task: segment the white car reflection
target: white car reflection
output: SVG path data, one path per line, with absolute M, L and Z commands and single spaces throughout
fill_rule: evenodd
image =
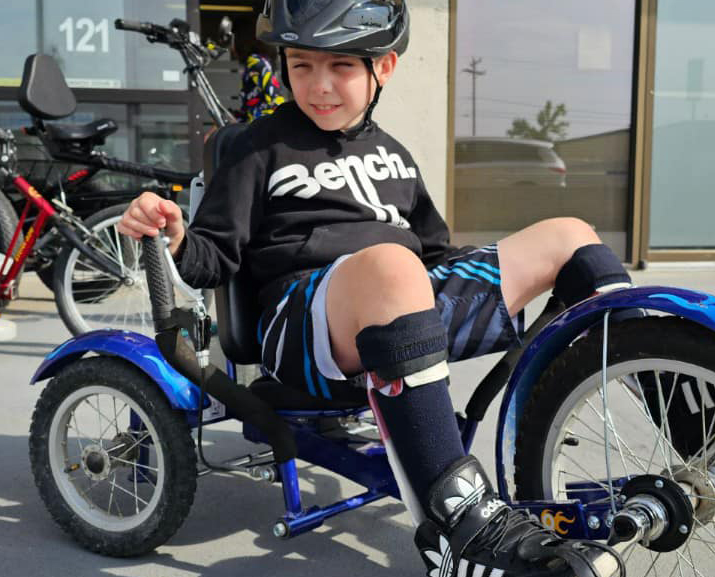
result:
M 531 186 L 566 187 L 566 167 L 564 161 L 555 153 L 553 143 L 547 141 L 509 138 L 457 137 L 455 144 L 455 183 L 457 188 L 485 188 Z

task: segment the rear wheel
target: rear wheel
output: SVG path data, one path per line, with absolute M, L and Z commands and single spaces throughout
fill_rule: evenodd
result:
M 575 343 L 552 363 L 532 392 L 518 426 L 515 457 L 516 498 L 522 500 L 583 499 L 585 494 L 600 495 L 599 500 L 619 504 L 620 487 L 626 482 L 652 475 L 676 481 L 693 506 L 692 530 L 683 544 L 671 550 L 649 549 L 638 543 L 630 544 L 622 553 L 630 576 L 680 575 L 684 577 L 710 575 L 715 561 L 715 408 L 715 336 L 711 330 L 676 317 L 650 317 L 613 324 L 609 331 L 605 411 L 602 393 L 602 331 L 596 330 Z
M 55 521 L 81 545 L 94 552 L 119 557 L 141 555 L 161 545 L 175 533 L 189 512 L 196 488 L 196 459 L 193 440 L 184 414 L 172 409 L 160 389 L 143 372 L 123 360 L 109 357 L 94 357 L 81 360 L 65 368 L 47 385 L 36 405 L 30 431 L 30 457 L 34 479 L 44 503 Z

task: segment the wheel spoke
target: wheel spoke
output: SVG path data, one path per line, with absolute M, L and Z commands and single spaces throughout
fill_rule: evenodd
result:
M 84 447 L 81 442 L 82 437 L 89 439 L 96 440 L 89 436 L 88 436 L 81 432 L 76 422 L 76 415 L 73 411 L 71 419 L 74 423 L 73 425 L 69 425 L 69 419 L 68 422 L 67 428 L 74 430 L 77 434 L 77 440 L 80 450 L 80 454 L 84 451 Z
M 114 486 L 120 491 L 125 493 L 130 496 L 135 498 L 135 501 L 141 502 L 144 506 L 148 505 L 148 502 L 139 497 L 136 493 L 136 488 L 134 493 L 115 483 Z
M 609 424 L 608 426 L 609 430 L 613 433 L 617 444 L 616 450 L 619 454 L 621 458 L 623 468 L 625 473 L 628 471 L 620 445 L 622 442 L 630 456 L 635 459 L 640 467 L 644 470 L 643 465 L 635 454 L 620 436 L 616 430 L 609 410 L 607 416 Z M 595 408 L 589 398 L 586 403 L 596 415 L 603 421 L 604 419 L 603 415 Z M 609 444 L 610 447 L 615 448 L 610 443 Z M 605 444 L 605 436 L 604 439 Z
M 120 434 L 118 424 L 118 418 L 124 411 L 128 406 L 126 402 L 118 414 L 116 412 L 116 400 L 113 396 L 114 404 L 114 415 L 115 413 L 114 419 L 112 419 L 102 432 L 101 438 L 105 433 L 114 425 L 117 437 Z
M 107 509 L 109 514 L 111 515 L 111 511 L 112 501 L 114 496 L 114 492 L 116 484 L 116 470 L 113 474 L 113 477 L 110 483 L 111 488 L 110 490 L 110 494 L 109 501 Z
M 135 462 L 133 469 L 133 484 L 134 488 L 135 506 L 135 513 L 138 514 L 139 512 L 139 501 L 137 483 L 137 473 L 136 464 Z
M 608 493 L 610 491 L 609 486 L 592 476 L 590 477 L 584 477 L 576 474 L 569 471 L 564 470 L 560 470 L 559 472 L 590 483 L 595 483 L 598 485 Z M 566 457 L 570 460 L 576 464 L 573 460 L 567 456 Z M 586 470 L 586 474 L 589 474 Z
M 644 577 L 648 575 L 652 568 L 655 572 L 657 577 L 657 569 L 655 569 L 655 565 L 660 556 L 660 552 L 654 557 L 652 552 L 650 551 L 649 550 L 650 556 L 652 561 L 650 566 L 648 568 L 643 575 L 644 575 Z
M 149 470 L 149 471 L 158 472 L 160 469 L 139 463 L 136 461 L 130 461 L 116 457 L 110 457 L 110 459 L 121 463 L 129 465 L 138 467 Z
M 636 407 L 646 418 L 656 432 L 659 432 L 659 428 L 656 425 L 649 407 L 645 400 L 646 398 L 641 385 L 638 375 L 634 374 L 633 376 L 638 388 L 642 401 L 637 400 L 628 386 L 625 390 L 626 394 Z M 650 470 L 656 450 L 660 448 L 663 458 L 664 467 L 666 465 L 667 459 L 663 445 L 661 442 L 661 438 L 659 434 L 656 438 L 653 451 L 651 454 L 646 471 Z
M 601 434 L 600 440 L 591 438 L 579 433 L 569 430 L 567 434 L 572 437 L 589 442 L 600 447 L 604 446 L 605 442 Z M 645 457 L 636 454 L 629 450 L 629 455 L 626 456 L 631 463 L 639 467 L 644 473 L 646 470 L 642 463 L 641 459 L 648 461 Z M 612 443 L 609 445 L 612 450 L 616 450 L 616 447 Z M 579 419 L 575 419 L 580 421 L 585 427 L 589 428 L 587 424 Z M 599 436 L 599 433 L 590 429 L 593 432 Z
M 151 434 L 148 432 L 144 432 L 144 436 L 138 439 L 124 451 L 128 452 L 135 448 L 137 445 L 142 446 L 147 446 L 145 445 L 141 445 L 142 441 L 147 438 L 151 438 Z M 134 434 L 139 433 L 144 431 L 130 431 L 131 434 Z

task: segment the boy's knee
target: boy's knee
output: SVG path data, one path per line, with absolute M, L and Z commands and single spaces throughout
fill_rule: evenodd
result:
M 576 217 L 559 217 L 543 221 L 550 225 L 554 230 L 556 238 L 566 247 L 572 252 L 584 245 L 600 243 L 601 241 L 594 229 L 588 222 Z
M 387 288 L 423 282 L 425 287 L 429 287 L 429 279 L 425 267 L 415 253 L 403 246 L 392 243 L 383 243 L 366 248 L 354 254 L 355 264 L 361 274 L 363 274 L 373 282 L 381 285 Z

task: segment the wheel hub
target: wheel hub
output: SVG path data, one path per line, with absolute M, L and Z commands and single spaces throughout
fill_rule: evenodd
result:
M 609 543 L 611 545 L 626 541 L 636 540 L 648 549 L 659 552 L 667 552 L 675 550 L 685 543 L 693 529 L 694 512 L 691 502 L 677 482 L 666 478 L 652 475 L 642 475 L 629 480 L 622 489 L 621 498 L 624 502 L 623 508 L 614 515 Z
M 99 445 L 92 444 L 84 447 L 81 457 L 81 465 L 83 470 L 87 476 L 96 481 L 100 481 L 107 478 L 111 469 L 111 464 L 109 456 L 106 450 Z

